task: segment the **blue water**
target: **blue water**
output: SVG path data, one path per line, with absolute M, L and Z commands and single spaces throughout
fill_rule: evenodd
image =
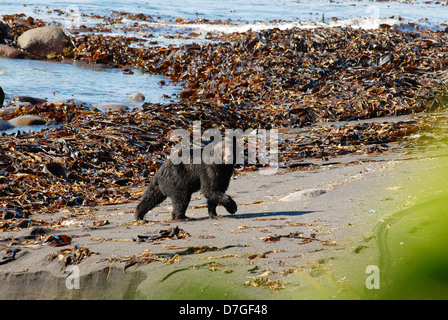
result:
M 64 11 L 77 10 L 81 13 L 88 14 L 93 13 L 103 15 L 109 15 L 111 10 L 124 12 L 149 14 L 154 18 L 159 17 L 163 19 L 191 19 L 202 18 L 212 20 L 218 19 L 223 20 L 230 19 L 234 21 L 239 21 L 252 23 L 256 21 L 275 20 L 282 20 L 289 21 L 297 19 L 311 21 L 320 21 L 323 13 L 327 18 L 336 17 L 340 19 L 348 19 L 358 17 L 368 17 L 377 14 L 381 17 L 399 16 L 415 22 L 422 19 L 429 19 L 432 24 L 447 23 L 448 9 L 446 1 L 406 0 L 384 1 L 352 0 L 234 0 L 181 0 L 156 0 L 119 1 L 115 0 L 101 1 L 91 1 L 83 0 L 67 1 L 47 0 L 43 2 L 39 0 L 26 1 L 26 7 L 19 1 L 1 1 L 0 10 L 3 14 L 23 12 L 30 15 L 43 17 L 51 16 L 60 21 L 66 18 L 57 14 L 47 12 L 56 9 Z
M 54 100 L 77 99 L 91 105 L 122 104 L 132 107 L 139 107 L 142 103 L 129 99 L 130 95 L 140 92 L 145 96 L 145 101 L 150 103 L 165 102 L 175 99 L 178 89 L 175 85 L 166 86 L 158 84 L 165 77 L 146 74 L 136 71 L 133 75 L 124 74 L 118 69 L 112 69 L 99 66 L 92 66 L 44 61 L 22 60 L 0 58 L 0 85 L 3 89 L 7 100 L 15 96 L 25 95 L 48 99 L 50 101 Z
M 366 28 L 376 28 L 380 23 L 399 24 L 404 25 L 414 23 L 427 28 L 446 28 L 448 23 L 448 7 L 445 1 L 413 1 L 401 0 L 393 1 L 307 0 L 188 0 L 178 1 L 172 0 L 98 1 L 77 0 L 73 1 L 41 0 L 19 1 L 4 1 L 0 2 L 0 14 L 21 13 L 60 25 L 71 33 L 82 25 L 93 26 L 105 22 L 104 17 L 112 19 L 110 34 L 123 33 L 122 28 L 129 28 L 136 22 L 140 27 L 137 31 L 126 33 L 142 39 L 141 45 L 152 42 L 158 45 L 165 45 L 207 41 L 206 32 L 227 32 L 276 27 L 282 28 L 345 25 Z M 123 75 L 120 70 L 94 68 L 84 68 L 74 65 L 49 62 L 0 59 L 0 83 L 8 98 L 18 95 L 28 95 L 47 98 L 51 100 L 70 98 L 75 98 L 91 104 L 125 104 L 134 106 L 139 104 L 128 99 L 129 95 L 138 92 L 144 93 L 148 102 L 162 102 L 174 97 L 178 89 L 174 86 L 162 86 L 157 83 L 163 78 L 137 72 L 132 75 Z M 122 18 L 113 11 L 150 15 L 153 19 L 144 21 Z M 181 37 L 166 37 L 167 34 L 175 35 L 193 31 L 203 35 L 189 39 Z M 176 22 L 177 18 L 189 20 L 203 19 L 201 23 L 186 25 Z M 219 20 L 225 22 L 216 24 L 204 23 L 204 20 L 212 21 Z

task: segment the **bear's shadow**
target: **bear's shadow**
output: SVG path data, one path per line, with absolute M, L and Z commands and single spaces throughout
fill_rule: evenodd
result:
M 240 219 L 244 219 L 257 218 L 266 217 L 287 216 L 300 216 L 305 214 L 309 214 L 314 212 L 316 211 L 280 211 L 276 212 L 268 212 L 250 213 L 246 213 L 230 215 L 223 215 L 223 217 L 227 218 Z
M 317 211 L 279 211 L 277 212 L 265 212 L 253 213 L 231 214 L 224 215 L 220 216 L 223 218 L 240 219 L 245 219 L 258 218 L 267 217 L 288 216 L 299 216 L 316 212 Z M 197 221 L 202 220 L 207 220 L 210 218 L 209 217 L 202 217 L 195 217 L 196 222 Z

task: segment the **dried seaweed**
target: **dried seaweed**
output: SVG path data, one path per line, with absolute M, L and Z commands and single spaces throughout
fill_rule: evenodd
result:
M 374 30 L 343 28 L 328 28 L 252 31 L 222 35 L 220 42 L 163 47 L 141 45 L 145 38 L 104 35 L 108 28 L 105 23 L 81 35 L 71 35 L 75 48 L 67 56 L 51 57 L 56 60 L 74 60 L 92 64 L 105 64 L 111 67 L 163 75 L 182 86 L 178 102 L 166 104 L 143 104 L 142 108 L 127 112 L 103 113 L 90 106 L 74 100 L 63 103 L 44 103 L 19 108 L 12 114 L 5 116 L 5 120 L 28 114 L 38 115 L 55 126 L 40 132 L 0 134 L 0 195 L 2 215 L 1 231 L 32 225 L 19 219 L 36 213 L 57 211 L 66 206 L 117 204 L 134 201 L 139 197 L 132 187 L 143 186 L 166 158 L 169 147 L 168 135 L 171 130 L 181 128 L 190 129 L 193 121 L 201 120 L 202 130 L 213 127 L 223 131 L 227 128 L 284 128 L 299 127 L 307 131 L 279 141 L 279 165 L 288 165 L 306 158 L 326 159 L 350 153 L 375 154 L 387 152 L 390 144 L 418 132 L 422 125 L 410 122 L 351 124 L 352 120 L 401 115 L 443 108 L 440 98 L 446 91 L 448 60 L 448 34 L 440 31 L 403 32 L 393 27 L 385 27 Z M 45 22 L 21 15 L 3 17 L 16 37 L 31 27 L 42 26 Z M 110 21 L 116 21 L 130 14 L 113 12 Z M 327 126 L 322 122 L 347 120 L 347 124 Z M 149 15 L 132 17 L 151 21 Z M 179 21 L 186 24 L 194 21 Z M 248 166 L 244 170 L 257 168 Z
M 91 251 L 86 247 L 80 246 L 82 247 L 76 246 L 74 248 L 62 249 L 55 253 L 50 254 L 47 258 L 47 260 L 51 261 L 57 258 L 62 261 L 62 265 L 61 270 L 65 269 L 67 266 L 79 264 L 84 259 L 96 253 Z
M 160 230 L 158 235 L 137 235 L 137 239 L 133 239 L 134 241 L 141 242 L 152 242 L 163 239 L 183 239 L 190 236 L 190 234 L 185 231 L 186 230 L 180 229 L 177 225 L 176 227 L 168 229 L 169 230 Z

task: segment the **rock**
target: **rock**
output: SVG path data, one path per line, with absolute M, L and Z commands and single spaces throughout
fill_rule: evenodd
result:
M 36 59 L 39 58 L 27 52 L 22 51 L 9 46 L 8 45 L 0 44 L 0 57 L 2 57 L 14 59 Z
M 13 113 L 17 110 L 17 107 L 13 106 L 15 107 L 10 107 L 0 108 L 0 117 L 4 117 Z
M 130 108 L 125 105 L 101 105 L 103 106 L 98 106 L 98 110 L 99 109 L 105 112 L 110 111 L 115 112 L 126 111 L 130 110 L 128 109 Z
M 78 108 L 80 108 L 84 106 L 86 104 L 81 100 L 80 100 L 73 98 L 69 98 L 67 99 L 61 99 L 48 101 L 46 104 L 47 104 L 47 106 L 53 105 L 52 106 L 60 107 L 66 105 L 70 105 L 75 106 Z
M 131 99 L 135 101 L 138 101 L 143 102 L 145 100 L 145 96 L 141 93 L 140 94 L 139 92 L 134 94 L 130 96 L 129 95 L 129 99 Z
M 0 119 L 0 132 L 3 131 L 8 130 L 13 128 L 14 126 L 12 125 L 8 122 L 2 119 Z
M 9 33 L 9 29 L 8 25 L 0 21 L 0 44 L 4 44 L 6 43 L 5 40 L 7 39 L 11 40 L 13 39 Z
M 68 103 L 70 100 L 66 99 L 68 100 L 53 100 L 48 102 L 48 105 L 52 105 L 58 107 L 62 106 Z
M 17 106 L 24 103 L 28 103 L 31 105 L 41 104 L 46 102 L 48 100 L 39 98 L 26 96 L 18 96 L 11 98 L 8 102 L 7 107 L 16 105 Z
M 65 34 L 61 28 L 57 27 L 50 27 L 42 27 L 31 29 L 23 33 L 17 40 L 18 45 L 22 49 L 41 57 L 44 57 L 49 54 L 53 53 L 60 54 L 64 54 L 64 49 L 72 46 L 70 38 Z
M 29 115 L 23 115 L 25 116 L 20 116 L 16 118 L 14 118 L 8 121 L 10 125 L 18 126 L 22 126 L 41 125 L 45 125 L 46 121 L 40 117 L 39 116 Z
M 295 192 L 294 192 L 281 198 L 280 201 L 284 202 L 299 201 L 301 200 L 313 198 L 319 195 L 326 193 L 326 190 L 318 189 L 307 189 Z
M 4 102 L 5 95 L 3 90 L 0 86 L 0 107 L 2 107 Z

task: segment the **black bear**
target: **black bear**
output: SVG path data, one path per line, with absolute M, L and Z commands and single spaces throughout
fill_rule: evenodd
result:
M 218 204 L 223 205 L 229 213 L 234 214 L 237 210 L 237 206 L 235 202 L 229 195 L 225 194 L 230 182 L 236 162 L 236 156 L 232 156 L 232 160 L 224 163 L 206 163 L 201 159 L 200 163 L 174 163 L 169 159 L 165 162 L 155 174 L 150 183 L 135 211 L 135 219 L 142 220 L 147 212 L 162 202 L 169 196 L 173 204 L 172 220 L 194 220 L 187 217 L 185 214 L 189 204 L 192 194 L 200 190 L 207 200 L 208 213 L 211 219 L 215 219 L 219 217 L 216 212 L 216 208 Z M 236 144 L 233 144 L 233 152 Z

